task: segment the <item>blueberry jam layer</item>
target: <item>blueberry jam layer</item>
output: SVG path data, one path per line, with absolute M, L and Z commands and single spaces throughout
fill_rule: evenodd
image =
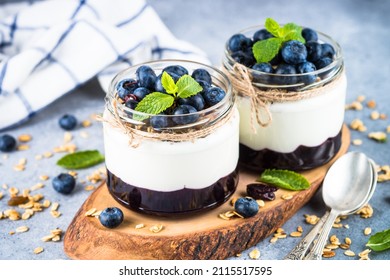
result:
M 182 189 L 175 191 L 164 192 L 151 190 L 134 186 L 126 183 L 107 169 L 107 185 L 110 193 L 116 200 L 127 208 L 139 212 L 164 216 L 168 216 L 193 213 L 208 209 L 214 208 L 225 202 L 235 191 L 238 181 L 238 172 L 237 170 L 222 178 L 213 184 L 207 187 L 199 189 Z
M 341 147 L 342 132 L 341 131 L 334 137 L 329 138 L 324 142 L 318 146 L 310 147 L 304 146 L 302 145 L 292 152 L 288 153 L 283 153 L 277 152 L 267 149 L 263 149 L 259 151 L 253 150 L 242 144 L 240 144 L 239 153 L 239 165 L 250 170 L 259 171 L 270 168 L 285 169 L 297 171 L 311 169 L 325 164 L 335 156 Z

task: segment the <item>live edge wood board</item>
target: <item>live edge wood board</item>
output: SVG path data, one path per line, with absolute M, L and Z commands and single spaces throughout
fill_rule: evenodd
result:
M 219 207 L 205 213 L 183 218 L 164 218 L 136 213 L 119 205 L 110 195 L 105 184 L 103 184 L 95 190 L 78 211 L 66 232 L 64 239 L 64 251 L 71 259 L 103 259 L 108 260 L 129 259 L 136 259 L 140 260 L 151 259 L 169 260 L 176 259 L 196 260 L 201 259 L 225 259 L 235 255 L 255 245 L 260 241 L 273 233 L 289 219 L 313 196 L 320 186 L 327 171 L 334 160 L 347 152 L 350 141 L 350 132 L 344 125 L 342 140 L 342 146 L 335 159 L 325 165 L 309 171 L 301 172 L 311 182 L 311 187 L 304 191 L 290 191 L 279 189 L 276 193 L 276 199 L 265 204 L 254 217 L 244 219 L 236 218 L 229 220 L 224 220 L 218 217 L 219 214 L 233 209 L 230 200 Z M 112 206 L 117 206 L 123 210 L 125 218 L 123 223 L 118 228 L 112 229 L 104 228 L 96 217 L 88 217 L 84 214 L 93 207 L 100 210 Z M 246 185 L 255 181 L 259 174 L 240 171 L 239 184 L 235 196 L 245 196 Z M 163 225 L 163 230 L 157 233 L 153 233 L 148 229 L 154 225 Z M 289 200 L 284 200 L 280 197 L 285 194 L 290 194 L 294 197 Z M 144 228 L 138 229 L 134 227 L 139 224 L 145 224 Z

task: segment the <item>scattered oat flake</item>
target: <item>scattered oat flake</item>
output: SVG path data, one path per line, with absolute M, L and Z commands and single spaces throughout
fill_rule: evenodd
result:
M 303 233 L 303 230 L 302 226 L 298 226 L 297 229 L 298 232 Z
M 361 218 L 369 218 L 373 216 L 373 212 L 374 212 L 372 207 L 368 204 L 367 204 L 364 206 L 355 213 L 359 215 L 360 215 Z
M 358 119 L 354 119 L 350 124 L 350 128 L 354 130 L 356 130 L 362 132 L 366 131 L 367 129 L 364 124 L 362 120 Z
M 259 207 L 264 207 L 265 206 L 265 202 L 263 200 L 259 199 L 257 200 L 256 201 Z
M 68 132 L 65 132 L 64 135 L 64 141 L 65 143 L 69 143 L 73 138 L 73 137 L 72 133 Z
M 359 111 L 363 109 L 363 106 L 361 102 L 357 101 L 353 101 L 351 104 L 347 104 L 345 107 L 346 110 L 357 110 Z
M 292 232 L 290 234 L 291 237 L 301 237 L 302 236 L 302 232 L 296 231 Z
M 18 135 L 18 140 L 21 142 L 28 142 L 32 140 L 32 136 L 28 134 L 23 134 L 19 136 Z
M 86 185 L 84 189 L 87 191 L 91 191 L 95 189 L 95 186 L 93 185 L 87 185 L 87 187 Z
M 39 254 L 43 252 L 44 251 L 43 247 L 38 247 L 34 249 L 34 253 L 37 254 Z
M 3 192 L 0 192 L 0 201 L 3 197 Z
M 372 132 L 368 134 L 368 137 L 379 142 L 385 142 L 387 139 L 387 134 L 384 132 L 380 131 L 378 132 Z
M 366 235 L 366 236 L 371 234 L 372 230 L 370 227 L 366 227 L 364 230 L 364 235 Z
M 345 238 L 345 243 L 349 245 L 351 245 L 352 244 L 352 240 L 348 237 Z
M 371 111 L 370 118 L 373 120 L 378 120 L 380 117 L 380 115 L 378 111 L 373 111 L 372 113 Z
M 40 160 L 44 157 L 41 155 L 36 155 L 35 158 L 36 160 Z
M 44 152 L 43 155 L 45 158 L 49 158 L 53 156 L 52 152 L 51 152 L 47 151 L 49 152 Z
M 96 208 L 92 208 L 88 210 L 85 214 L 85 216 L 91 216 L 98 210 Z
M 314 215 L 309 215 L 305 214 L 305 219 L 306 223 L 313 225 L 317 224 L 317 222 L 321 219 L 318 216 Z
M 367 103 L 367 107 L 372 109 L 376 107 L 376 103 L 375 100 L 369 100 Z
M 25 226 L 21 226 L 17 228 L 16 227 L 16 232 L 20 233 L 25 232 L 29 230 L 29 227 Z
M 61 215 L 61 213 L 55 210 L 53 212 L 53 210 L 50 212 L 53 217 L 56 218 L 60 217 Z
M 344 255 L 352 257 L 356 255 L 355 254 L 352 250 L 346 250 L 344 253 Z
M 270 239 L 270 243 L 276 243 L 278 239 L 277 237 L 273 237 Z
M 284 200 L 291 200 L 293 197 L 293 195 L 289 194 L 284 194 L 280 197 Z
M 260 252 L 257 248 L 253 250 L 249 253 L 250 258 L 253 259 L 259 259 L 260 257 Z
M 17 195 L 19 192 L 19 190 L 15 187 L 10 187 L 12 188 L 8 188 L 10 189 L 8 190 L 11 196 Z
M 163 230 L 163 225 L 159 224 L 158 225 L 154 225 L 149 228 L 150 231 L 154 233 L 157 233 Z
M 15 171 L 24 171 L 25 169 L 25 165 L 23 165 L 17 164 L 19 165 L 15 165 L 14 168 Z
M 363 141 L 360 139 L 354 139 L 352 142 L 353 145 L 358 146 L 362 145 Z
M 59 204 L 58 202 L 54 202 L 52 205 L 51 210 L 54 211 L 58 210 Z
M 83 120 L 85 121 L 81 121 L 83 122 L 81 123 L 83 127 L 88 127 L 92 125 L 91 121 L 89 120 Z
M 141 224 L 137 224 L 135 227 L 135 229 L 140 229 L 145 227 L 145 226 L 142 222 Z
M 22 151 L 29 150 L 30 146 L 29 148 L 29 145 L 25 144 L 21 144 L 23 145 L 18 145 L 17 149 L 18 151 Z
M 324 251 L 322 255 L 324 258 L 331 258 L 335 256 L 336 255 L 335 251 Z
M 44 184 L 42 183 L 38 183 L 34 185 L 30 188 L 31 190 L 32 191 L 43 188 L 44 186 Z

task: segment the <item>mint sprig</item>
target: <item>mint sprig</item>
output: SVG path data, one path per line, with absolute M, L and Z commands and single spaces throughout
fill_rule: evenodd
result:
M 292 40 L 297 40 L 305 44 L 305 40 L 302 36 L 302 28 L 294 23 L 288 23 L 282 26 L 279 25 L 275 20 L 271 18 L 267 18 L 265 22 L 265 29 L 275 37 L 256 42 L 252 47 L 252 51 L 257 63 L 268 62 L 272 60 L 278 53 L 284 42 Z
M 383 251 L 389 249 L 390 249 L 390 227 L 389 229 L 379 232 L 376 233 L 370 237 L 366 245 L 368 247 L 375 251 Z
M 306 178 L 302 175 L 293 171 L 288 170 L 274 169 L 266 169 L 260 176 L 257 181 L 269 184 L 285 189 L 296 191 L 305 190 L 309 188 L 310 184 Z
M 95 150 L 87 150 L 85 151 L 81 151 L 69 154 L 64 156 L 57 161 L 57 165 L 58 165 L 67 169 L 80 169 L 90 167 L 98 164 L 104 161 L 105 159 L 104 155 L 102 155 L 99 151 Z
M 166 93 L 157 92 L 153 92 L 145 96 L 137 105 L 135 109 L 137 111 L 154 115 L 160 114 L 162 112 L 171 107 L 178 98 L 187 98 L 197 94 L 198 93 L 203 90 L 202 86 L 194 79 L 189 75 L 184 75 L 180 77 L 176 83 L 175 83 L 173 78 L 166 72 L 164 71 L 161 77 L 161 81 L 162 85 L 166 92 Z M 145 119 L 145 117 L 140 115 L 134 115 L 134 118 L 141 120 Z

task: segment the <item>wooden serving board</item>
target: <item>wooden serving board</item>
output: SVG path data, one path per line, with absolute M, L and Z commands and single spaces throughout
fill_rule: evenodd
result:
M 350 141 L 350 132 L 344 125 L 342 140 L 342 146 L 336 157 L 328 164 L 309 171 L 301 172 L 312 183 L 310 188 L 304 191 L 291 191 L 279 189 L 276 193 L 276 200 L 267 202 L 254 217 L 244 219 L 236 218 L 229 220 L 224 220 L 218 217 L 219 214 L 233 209 L 230 200 L 217 208 L 204 213 L 182 218 L 166 218 L 137 213 L 123 207 L 111 197 L 105 184 L 96 189 L 80 208 L 67 230 L 64 239 L 64 251 L 71 259 L 103 259 L 107 260 L 130 259 L 158 259 L 162 260 L 179 259 L 195 260 L 200 259 L 225 259 L 235 255 L 255 245 L 260 241 L 273 233 L 297 212 L 315 193 L 321 184 L 328 169 L 335 159 L 347 152 Z M 113 206 L 119 207 L 123 210 L 125 218 L 122 224 L 114 229 L 108 229 L 102 226 L 96 217 L 88 217 L 84 214 L 93 207 L 99 210 Z M 233 197 L 246 196 L 246 185 L 255 181 L 259 174 L 240 171 L 239 184 Z M 163 225 L 163 229 L 159 233 L 154 233 L 148 229 L 154 225 Z M 285 194 L 290 194 L 294 197 L 289 200 L 285 200 L 280 197 Z M 135 229 L 137 224 L 144 224 L 145 228 Z

